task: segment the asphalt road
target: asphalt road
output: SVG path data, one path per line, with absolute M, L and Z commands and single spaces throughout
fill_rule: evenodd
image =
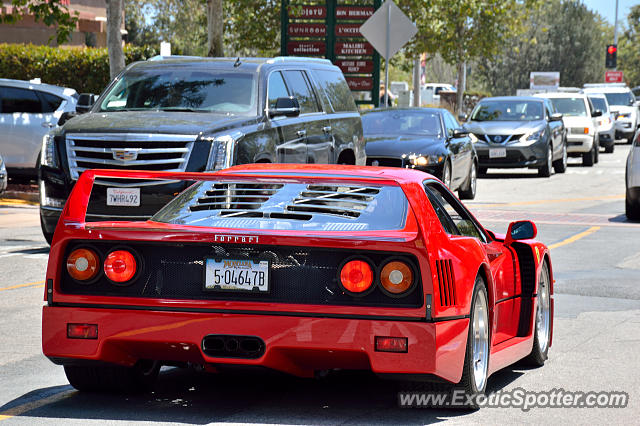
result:
M 640 413 L 640 360 L 640 224 L 628 223 L 624 216 L 624 165 L 629 145 L 618 145 L 614 154 L 600 154 L 600 163 L 592 168 L 583 168 L 575 158 L 566 173 L 545 179 L 528 170 L 493 171 L 479 181 L 477 199 L 467 203 L 484 225 L 498 232 L 505 232 L 510 220 L 532 218 L 538 225 L 538 238 L 550 246 L 555 276 L 556 306 L 554 340 L 546 366 L 538 369 L 508 368 L 490 377 L 489 392 L 496 393 L 518 388 L 539 392 L 560 388 L 570 391 L 625 391 L 631 396 L 627 408 L 534 408 L 526 412 L 517 408 L 485 408 L 475 412 L 450 410 L 398 408 L 398 390 L 405 389 L 402 383 L 382 381 L 367 373 L 340 372 L 321 380 L 304 380 L 268 373 L 212 375 L 165 367 L 153 393 L 137 396 L 102 396 L 77 394 L 68 384 L 61 368 L 52 364 L 40 352 L 40 316 L 48 248 L 40 233 L 37 207 L 0 203 L 0 420 L 9 424 L 175 423 L 198 424 L 219 423 L 352 424 L 421 424 L 445 421 L 455 423 L 635 423 Z

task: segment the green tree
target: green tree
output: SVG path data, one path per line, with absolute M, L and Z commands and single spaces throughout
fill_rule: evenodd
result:
M 68 8 L 63 4 L 63 0 L 10 0 L 8 1 L 0 0 L 0 23 L 7 23 L 12 24 L 18 22 L 24 15 L 33 15 L 36 22 L 43 22 L 46 26 L 55 27 L 56 34 L 55 38 L 58 44 L 62 44 L 70 40 L 78 20 L 77 13 L 72 16 L 69 12 Z M 10 13 L 6 13 L 4 7 L 4 2 L 13 7 Z M 54 39 L 52 35 L 49 44 Z
M 618 68 L 624 72 L 624 76 L 627 83 L 630 87 L 634 87 L 640 85 L 640 5 L 634 5 L 631 9 L 627 17 L 627 27 L 620 38 L 618 43 L 619 47 L 618 52 Z

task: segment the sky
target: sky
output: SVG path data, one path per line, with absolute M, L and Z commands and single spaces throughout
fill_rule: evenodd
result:
M 615 19 L 615 6 L 616 0 L 583 0 L 583 3 L 590 9 L 597 12 L 608 20 L 613 26 Z M 619 26 L 623 21 L 626 25 L 626 17 L 631 7 L 637 4 L 640 4 L 640 0 L 618 0 L 618 22 Z M 620 31 L 620 27 L 618 27 L 618 31 Z

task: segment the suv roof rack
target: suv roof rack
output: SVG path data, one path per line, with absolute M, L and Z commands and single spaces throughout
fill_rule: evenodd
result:
M 626 83 L 588 83 L 583 85 L 584 88 L 589 88 L 608 87 L 615 87 L 626 88 L 628 87 Z
M 203 57 L 197 56 L 176 55 L 165 56 L 159 55 L 157 55 L 147 59 L 147 61 L 157 61 L 171 59 L 204 59 Z

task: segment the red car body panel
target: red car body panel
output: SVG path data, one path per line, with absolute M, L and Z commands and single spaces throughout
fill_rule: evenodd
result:
M 504 245 L 499 236 L 485 244 L 474 238 L 446 235 L 424 191 L 423 180 L 437 180 L 426 174 L 406 169 L 323 165 L 268 165 L 257 164 L 236 167 L 211 174 L 158 172 L 86 171 L 76 183 L 58 224 L 49 257 L 45 298 L 49 303 L 43 309 L 43 351 L 52 361 L 65 364 L 75 360 L 91 360 L 131 366 L 139 359 L 197 363 L 212 368 L 219 364 L 259 365 L 301 376 L 310 376 L 317 370 L 336 368 L 369 369 L 378 374 L 431 375 L 455 383 L 461 379 L 467 339 L 472 290 L 477 276 L 482 275 L 488 288 L 491 332 L 490 374 L 526 356 L 532 349 L 537 282 L 543 262 L 547 262 L 553 283 L 549 250 L 542 244 L 533 240 L 517 242 L 522 249 L 531 250 L 533 261 L 533 293 L 523 297 L 520 265 L 515 249 Z M 65 294 L 60 287 L 67 246 L 77 240 L 114 241 L 193 244 L 202 243 L 241 242 L 244 235 L 246 244 L 384 251 L 411 254 L 417 259 L 422 281 L 423 305 L 414 308 L 281 303 L 230 300 L 194 300 Z M 151 222 L 84 222 L 95 176 L 138 179 L 266 181 L 351 183 L 401 186 L 410 206 L 404 229 L 387 231 L 326 232 L 214 228 Z M 203 337 L 211 333 L 258 336 L 265 342 L 265 354 L 256 359 L 210 357 L 204 353 L 201 344 Z M 444 305 L 437 262 L 442 259 L 451 260 L 456 303 Z M 407 337 L 408 353 L 377 352 L 374 346 L 374 336 Z M 98 324 L 98 339 L 71 339 L 66 336 L 68 323 Z M 531 308 L 529 313 L 520 313 L 527 297 Z M 553 301 L 551 297 L 551 319 L 553 315 Z

